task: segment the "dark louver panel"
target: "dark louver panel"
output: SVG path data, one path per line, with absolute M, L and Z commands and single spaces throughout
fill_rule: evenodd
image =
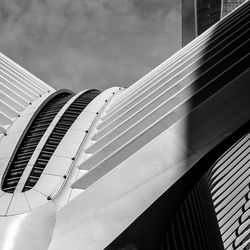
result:
M 196 178 L 199 178 L 192 175 L 188 175 L 159 198 L 105 249 L 106 250 L 128 249 L 132 249 L 155 250 L 224 250 L 216 217 L 207 180 L 205 174 L 196 182 Z M 189 184 L 195 180 L 196 184 Z
M 250 249 L 250 157 L 250 133 L 248 133 L 231 147 L 217 162 L 212 168 L 212 170 L 209 176 L 210 187 L 217 218 L 224 246 L 224 248 L 229 250 L 234 249 Z
M 181 206 L 177 210 L 170 224 L 166 233 L 165 241 L 162 242 L 162 249 L 171 250 L 178 250 L 182 249 L 189 250 L 199 250 L 203 249 L 212 250 L 223 250 L 222 242 L 220 238 L 219 232 L 216 219 L 215 214 L 207 181 L 206 176 L 203 176 L 200 180 L 189 193 Z
M 21 138 L 21 142 L 16 150 L 13 155 L 14 156 L 9 163 L 5 177 L 2 186 L 2 190 L 9 193 L 13 193 L 14 192 L 19 181 L 30 159 L 40 140 L 46 131 L 52 121 L 57 114 L 63 106 L 72 96 L 71 94 L 66 92 L 67 93 L 59 93 L 54 97 L 47 102 L 38 114 L 37 113 L 28 129 L 26 130 L 23 138 Z
M 100 92 L 97 90 L 91 90 L 86 92 L 77 98 L 69 107 L 62 116 L 56 125 L 45 144 L 26 182 L 22 192 L 24 192 L 32 188 L 37 182 L 48 162 L 59 144 L 64 136 L 67 132 L 73 123 L 84 109 Z

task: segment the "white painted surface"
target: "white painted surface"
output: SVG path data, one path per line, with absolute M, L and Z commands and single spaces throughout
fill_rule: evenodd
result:
M 40 97 L 32 102 L 32 104 L 27 107 L 14 122 L 10 127 L 6 129 L 6 136 L 3 136 L 0 141 L 0 153 L 1 171 L 4 172 L 7 166 L 9 159 L 13 152 L 24 130 L 32 117 L 36 111 L 42 103 L 51 93 L 46 93 Z
M 47 250 L 50 243 L 55 223 L 55 218 L 56 208 L 51 202 L 40 208 L 24 214 L 11 216 L 0 217 L 0 249 L 3 250 Z
M 103 105 L 105 100 L 96 98 L 95 102 L 89 105 L 85 111 L 94 113 L 86 116 L 88 121 L 84 122 L 84 116 L 68 131 L 69 135 L 60 147 L 69 147 L 70 143 L 78 144 L 76 136 L 82 136 L 82 143 L 76 156 L 76 160 L 72 166 L 72 170 L 68 174 L 67 179 L 62 178 L 62 172 L 52 172 L 52 165 L 60 167 L 63 156 L 59 156 L 60 160 L 53 158 L 53 164 L 43 173 L 41 182 L 34 189 L 24 193 L 30 207 L 35 210 L 22 215 L 0 218 L 0 234 L 4 240 L 0 241 L 4 250 L 8 249 L 10 242 L 14 243 L 12 249 L 27 249 L 27 245 L 33 250 L 38 243 L 41 249 L 71 249 L 74 244 L 74 250 L 81 249 L 102 249 L 106 246 L 124 230 L 148 207 L 206 153 L 246 121 L 249 117 L 249 87 L 245 85 L 239 85 L 236 80 L 234 89 L 225 88 L 188 114 L 186 113 L 186 108 L 177 110 L 172 123 L 162 121 L 136 138 L 135 143 L 129 148 L 123 147 L 115 158 L 107 158 L 111 155 L 104 154 L 102 159 L 107 162 L 101 161 L 88 173 L 84 168 L 82 163 L 91 156 L 83 150 L 93 145 L 93 136 L 97 131 L 97 127 L 101 120 L 99 115 L 93 115 L 99 109 L 101 115 L 107 114 L 109 110 L 121 101 L 125 102 L 132 92 L 143 86 L 148 77 L 155 77 L 165 66 L 156 69 L 141 81 L 115 99 Z M 60 207 L 57 213 L 54 234 L 55 212 L 54 204 Z M 12 195 L 3 194 L 1 198 L 12 200 Z M 196 46 L 197 38 L 186 50 Z M 185 49 L 178 54 L 171 58 L 180 58 Z M 49 201 L 45 200 L 47 196 L 52 194 L 53 199 Z M 91 124 L 86 135 L 82 131 Z M 7 212 L 9 208 L 1 207 L 1 199 L 0 200 L 0 208 Z M 209 39 L 209 32 L 206 32 L 203 38 Z M 71 189 L 72 182 L 76 182 L 72 186 L 82 190 Z M 42 203 L 46 202 L 45 206 L 35 209 Z M 45 207 L 50 208 L 45 212 L 41 209 Z M 53 233 L 53 238 L 49 247 L 49 243 Z M 129 138 L 123 137 L 124 143 Z M 106 99 L 110 97 L 108 90 Z M 3 164 L 8 157 L 2 159 Z M 39 236 L 38 241 L 32 240 Z M 138 127 L 138 134 L 142 128 Z M 116 144 L 112 149 L 116 150 Z M 52 193 L 58 189 L 58 193 Z M 69 136 L 71 132 L 74 137 Z M 47 185 L 46 190 L 43 185 Z M 28 234 L 30 238 L 25 237 Z M 64 188 L 60 189 L 63 184 Z
M 16 118 L 29 104 L 37 99 L 41 98 L 41 96 L 49 92 L 54 92 L 55 90 L 18 65 L 2 54 L 0 53 L 0 110 L 0 126 L 7 125 L 9 126 L 15 121 L 10 118 Z M 0 134 L 5 131 L 0 130 Z

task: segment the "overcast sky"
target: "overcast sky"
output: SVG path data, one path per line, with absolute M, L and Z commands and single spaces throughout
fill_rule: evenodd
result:
M 0 0 L 0 51 L 49 84 L 56 88 L 68 88 L 77 91 L 87 88 L 97 88 L 102 90 L 111 86 L 128 86 L 133 83 L 171 55 L 181 47 L 181 9 L 180 0 Z

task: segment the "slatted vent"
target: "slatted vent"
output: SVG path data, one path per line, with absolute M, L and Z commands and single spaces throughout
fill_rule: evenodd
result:
M 213 201 L 222 238 L 225 249 L 230 250 L 250 249 L 250 158 L 249 160 L 250 152 L 250 133 L 248 133 L 225 153 L 213 167 L 211 172 L 209 175 L 210 187 L 212 195 Z
M 19 181 L 30 159 L 40 140 L 56 115 L 67 101 L 73 96 L 68 93 L 60 93 L 50 100 L 48 102 L 41 110 L 36 116 L 28 129 L 19 146 L 7 168 L 8 170 L 5 176 L 2 186 L 2 190 L 9 193 L 13 193 L 14 192 Z
M 53 130 L 45 144 L 26 182 L 22 191 L 22 193 L 32 188 L 36 184 L 48 162 L 67 131 L 83 110 L 100 92 L 97 90 L 91 90 L 86 92 L 77 98 L 69 107 L 60 119 Z
M 215 250 L 219 250 L 223 249 L 222 244 L 219 233 L 217 227 L 217 223 L 215 218 L 215 214 L 213 210 L 213 205 L 211 199 L 210 191 L 207 183 L 206 176 L 203 176 L 197 183 L 189 193 L 186 198 L 176 212 L 172 219 L 171 223 L 168 228 L 167 232 L 162 245 L 162 249 L 171 250 Z

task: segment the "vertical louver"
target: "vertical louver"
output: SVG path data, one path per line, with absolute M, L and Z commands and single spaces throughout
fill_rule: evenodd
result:
M 60 93 L 47 102 L 41 110 L 36 116 L 30 126 L 25 132 L 25 134 L 19 146 L 15 152 L 14 151 L 14 156 L 11 160 L 7 169 L 8 169 L 2 184 L 2 190 L 9 193 L 13 193 L 14 192 L 19 181 L 33 153 L 42 137 L 52 121 L 57 114 L 66 102 L 73 96 L 68 93 Z
M 211 197 L 206 178 L 204 175 L 200 180 L 189 193 L 181 206 L 177 210 L 169 226 L 164 239 L 165 243 L 163 241 L 162 249 L 169 250 L 199 250 L 203 249 L 212 250 L 216 250 L 223 249 L 221 240 L 219 235 L 217 223 L 215 218 L 215 214 L 213 210 L 213 205 L 211 199 Z
M 100 92 L 96 90 L 91 90 L 86 92 L 77 98 L 69 107 L 62 116 L 56 125 L 45 144 L 41 151 L 35 164 L 26 182 L 22 191 L 24 192 L 32 188 L 37 182 L 47 164 L 55 150 L 70 127 L 80 114 L 83 110 Z
M 249 158 L 250 152 L 250 134 L 248 133 L 229 149 L 219 160 L 213 167 L 209 177 L 211 191 L 214 205 L 221 234 L 225 249 L 229 250 L 238 249 L 244 249 L 248 244 L 248 249 L 250 249 L 250 162 Z
M 127 249 L 123 246 L 127 246 L 132 244 L 140 249 L 147 250 L 223 250 L 223 246 L 214 210 L 206 175 L 203 175 L 198 182 L 193 185 L 188 184 L 175 186 L 171 191 L 164 194 L 141 215 L 120 235 L 104 250 Z M 186 178 L 184 182 L 185 182 L 189 179 Z M 187 189 L 181 191 L 182 188 Z

